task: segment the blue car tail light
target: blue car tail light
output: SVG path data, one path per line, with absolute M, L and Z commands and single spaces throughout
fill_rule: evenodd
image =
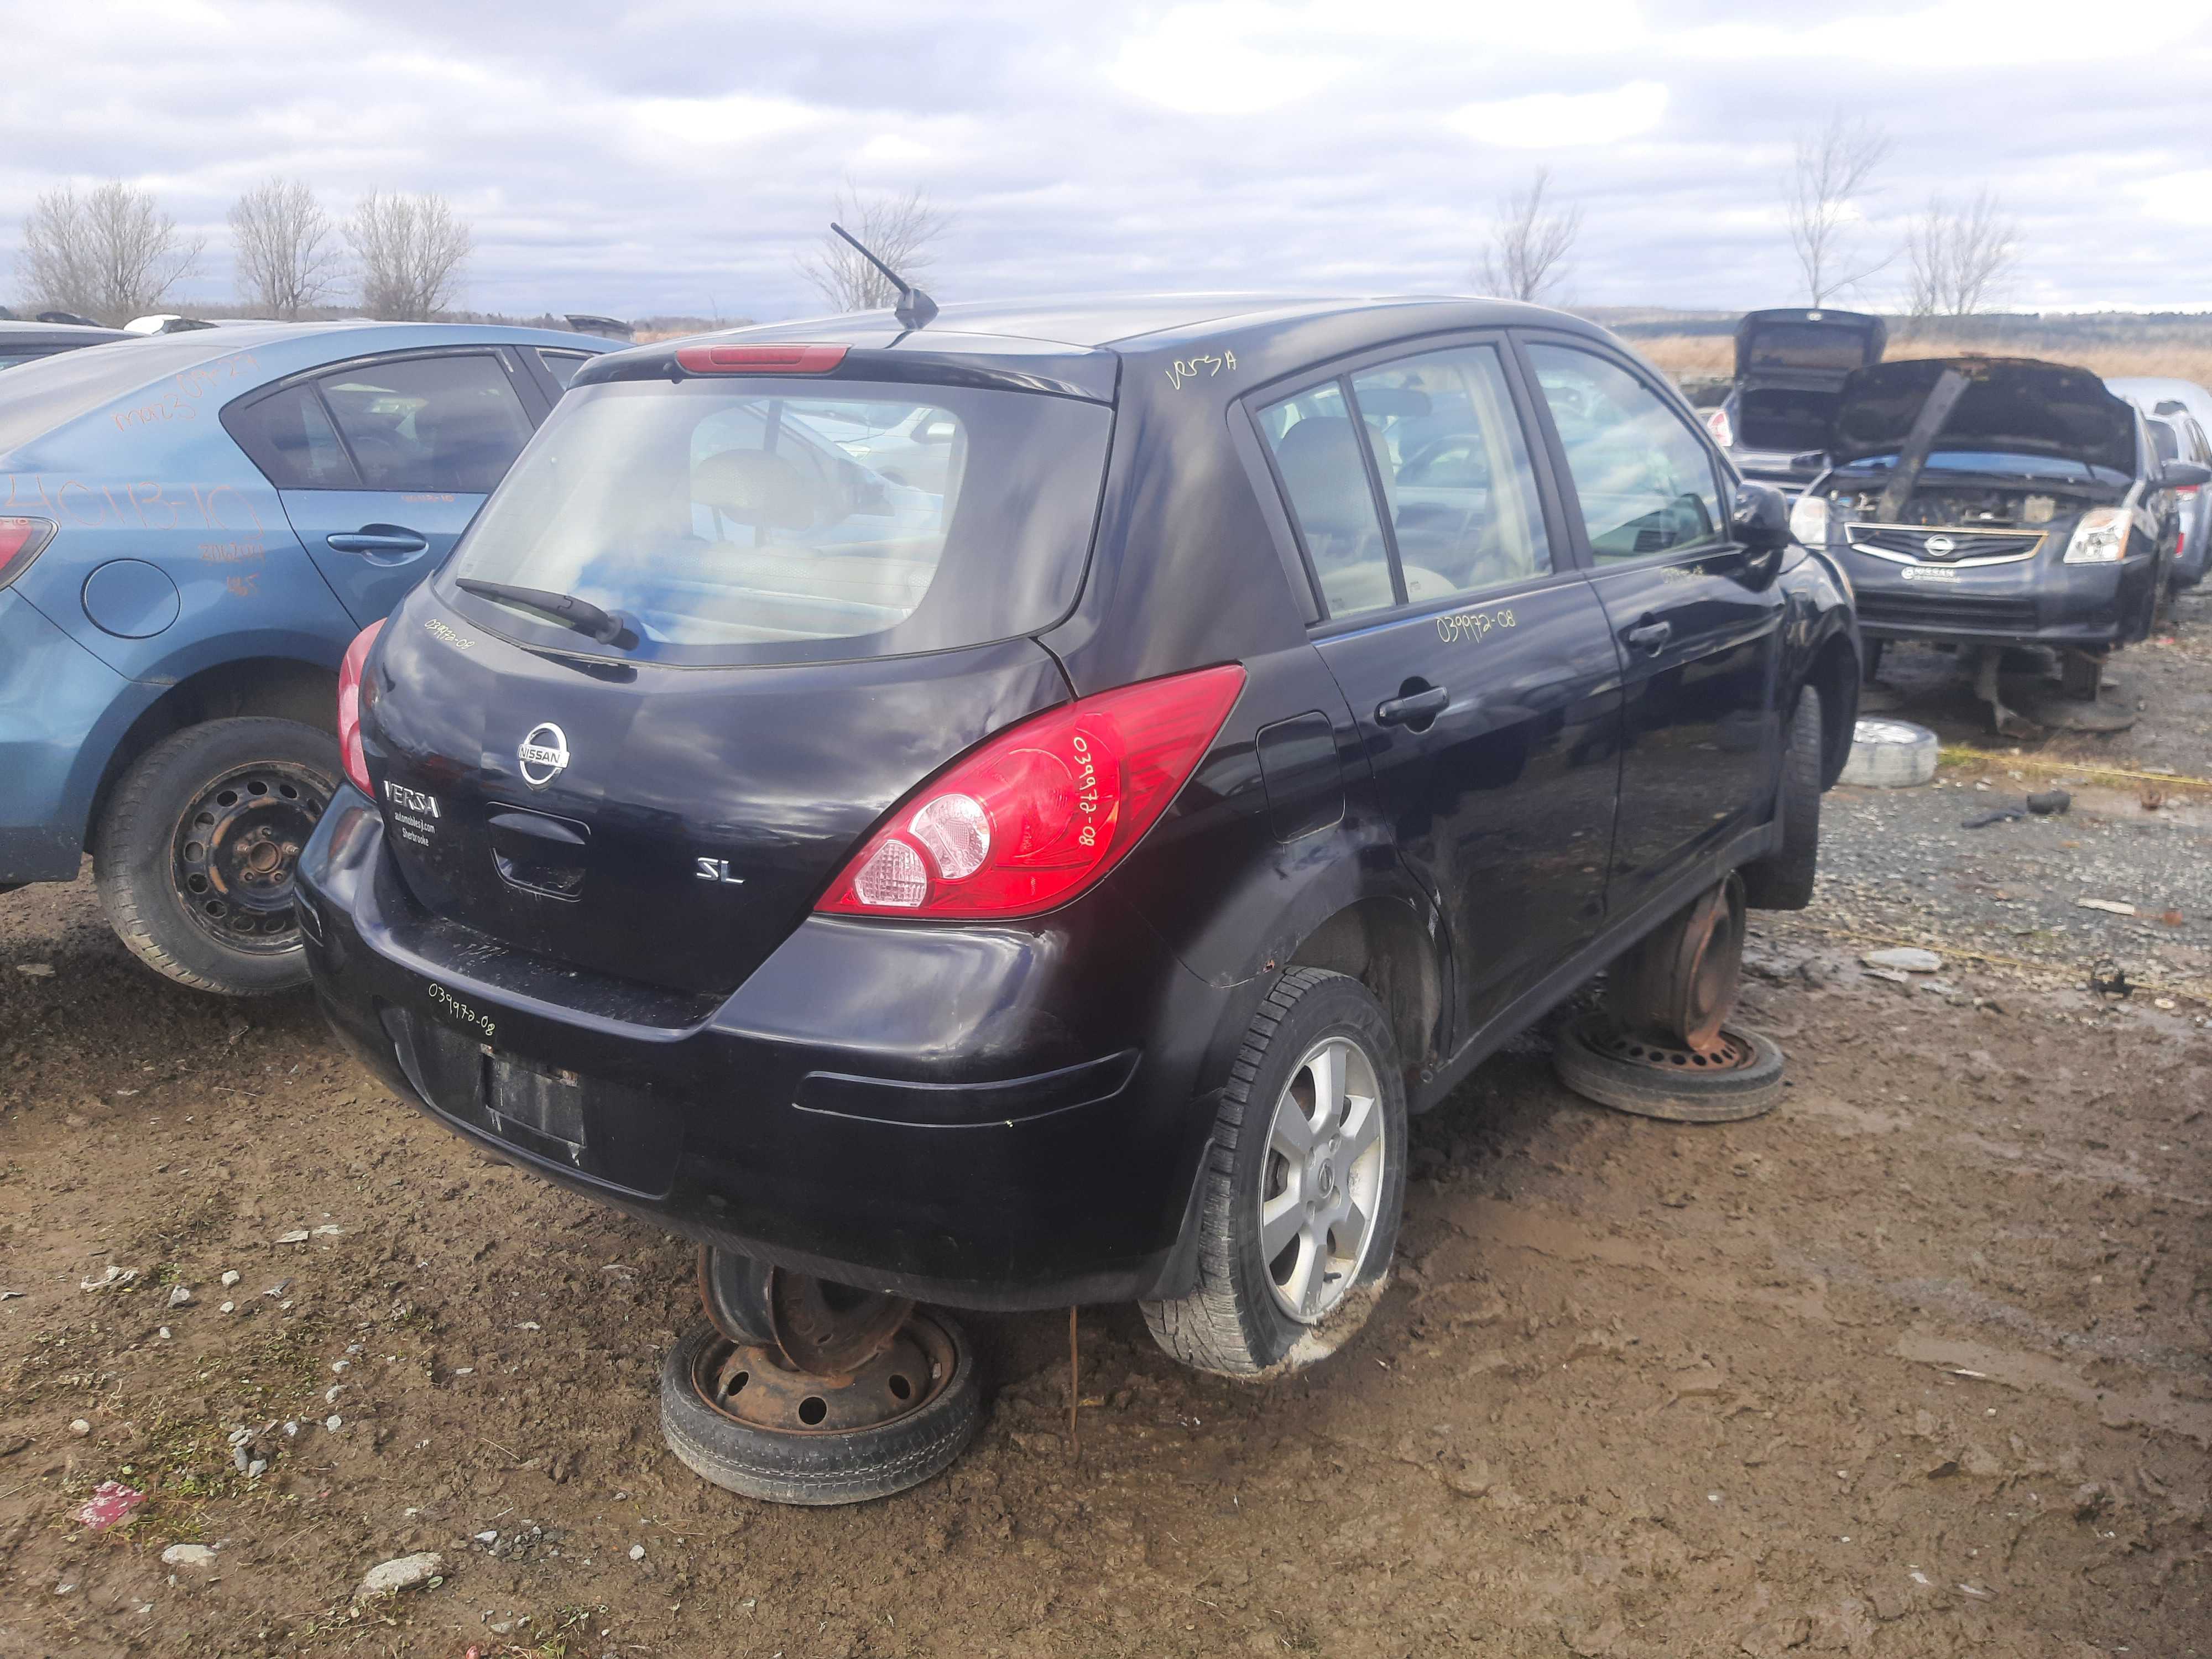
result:
M 0 517 L 0 588 L 6 588 L 33 562 L 55 534 L 56 526 L 49 520 L 25 517 Z

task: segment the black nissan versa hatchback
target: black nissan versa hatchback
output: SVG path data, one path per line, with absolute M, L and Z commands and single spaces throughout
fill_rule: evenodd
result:
M 877 313 L 633 349 L 590 362 L 445 565 L 349 653 L 340 701 L 348 777 L 301 862 L 299 902 L 319 998 L 339 1032 L 398 1092 L 501 1157 L 698 1240 L 714 1327 L 793 1361 L 799 1422 L 837 1430 L 842 1398 L 808 1381 L 872 1363 L 906 1298 L 986 1310 L 1139 1299 L 1164 1346 L 1200 1368 L 1254 1375 L 1317 1358 L 1358 1321 L 1390 1261 L 1407 1164 L 1407 1114 L 1435 1105 L 1486 1055 L 1686 905 L 1741 871 L 1753 903 L 1801 906 L 1810 894 L 1820 799 L 1848 749 L 1859 659 L 1848 587 L 1822 556 L 1790 544 L 1780 495 L 1743 484 L 1666 382 L 1595 326 L 1531 306 L 1455 300 L 1179 299 L 948 308 L 917 330 Z M 708 1330 L 671 1356 L 663 1406 L 672 1445 L 710 1479 L 779 1496 L 714 1444 L 775 1384 Z M 944 1464 L 917 1430 L 836 1493 L 890 1491 Z M 925 488 L 872 470 L 865 435 L 896 429 L 942 452 Z M 968 1364 L 957 1336 L 921 1322 L 891 1396 Z

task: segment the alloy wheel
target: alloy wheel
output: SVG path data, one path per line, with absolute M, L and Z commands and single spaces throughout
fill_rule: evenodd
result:
M 1334 1310 L 1357 1279 L 1376 1230 L 1386 1171 L 1382 1093 L 1372 1062 L 1358 1043 L 1340 1035 L 1318 1041 L 1300 1061 L 1273 1108 L 1259 1193 L 1261 1249 L 1278 1306 L 1301 1324 L 1316 1324 Z

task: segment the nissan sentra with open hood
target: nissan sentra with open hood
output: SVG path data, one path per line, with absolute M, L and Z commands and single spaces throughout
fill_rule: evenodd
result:
M 1844 386 L 1826 446 L 1830 465 L 1794 507 L 1793 528 L 1802 541 L 1834 554 L 1855 586 L 1861 627 L 1869 641 L 1911 638 L 1969 644 L 2040 644 L 2097 653 L 2146 637 L 2166 576 L 2175 489 L 2206 482 L 2204 468 L 2161 463 L 2136 410 L 2084 369 L 2022 359 L 1960 357 L 1883 362 L 1853 372 Z

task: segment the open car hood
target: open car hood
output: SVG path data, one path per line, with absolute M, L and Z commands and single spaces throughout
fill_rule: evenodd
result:
M 1899 452 L 1922 408 L 1947 371 L 1956 370 L 1969 382 L 1936 437 L 1933 450 L 2053 456 L 2130 474 L 2136 468 L 2136 411 L 2087 370 L 2027 359 L 1958 357 L 1888 362 L 1855 370 L 1845 380 L 1832 425 L 1829 454 L 1838 465 Z
M 1735 372 L 1738 383 L 1777 380 L 1801 386 L 1840 385 L 1850 371 L 1880 362 L 1887 343 L 1887 326 L 1879 317 L 1826 308 L 1779 308 L 1747 313 L 1739 322 L 1735 334 Z

